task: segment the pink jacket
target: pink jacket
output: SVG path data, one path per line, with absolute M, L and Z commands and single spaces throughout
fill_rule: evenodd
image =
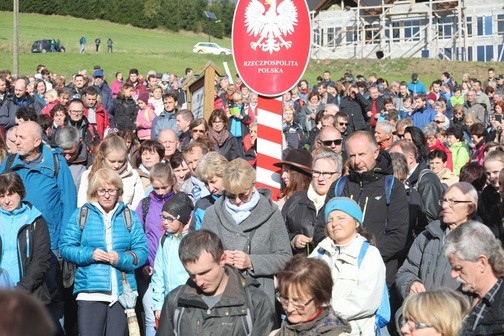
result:
M 148 105 L 147 109 L 138 111 L 138 114 L 136 119 L 137 127 L 137 135 L 140 140 L 150 139 L 152 124 L 153 121 L 156 116 L 155 112 L 151 105 Z

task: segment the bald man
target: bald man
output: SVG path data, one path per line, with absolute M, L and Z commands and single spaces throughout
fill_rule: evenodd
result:
M 27 81 L 22 78 L 17 80 L 16 81 L 14 87 L 14 94 L 6 99 L 0 109 L 0 126 L 3 126 L 6 130 L 16 125 L 15 118 L 17 110 L 21 107 L 27 107 L 32 109 L 39 115 L 42 109 L 41 103 L 35 102 L 34 103 L 34 99 L 27 93 Z
M 165 150 L 165 154 L 164 158 L 166 162 L 168 162 L 175 152 L 177 148 L 178 142 L 178 137 L 176 133 L 171 129 L 163 129 L 159 134 L 157 140 L 164 146 Z
M 16 132 L 16 146 L 17 154 L 11 155 L 3 161 L 0 167 L 0 173 L 15 172 L 22 178 L 26 191 L 26 196 L 24 200 L 30 203 L 40 211 L 48 226 L 51 243 L 51 266 L 46 274 L 45 281 L 51 294 L 51 301 L 48 308 L 55 322 L 59 325 L 58 320 L 63 317 L 63 301 L 58 280 L 59 265 L 58 260 L 60 235 L 64 234 L 65 229 L 71 215 L 76 210 L 77 198 L 76 188 L 69 169 L 65 160 L 59 153 L 52 151 L 50 147 L 43 144 L 42 139 L 43 130 L 38 124 L 32 121 L 27 121 L 18 125 Z
M 317 141 L 320 147 L 324 146 L 330 149 L 336 153 L 341 154 L 343 146 L 342 145 L 342 136 L 340 132 L 333 126 L 327 126 L 320 129 L 319 137 Z

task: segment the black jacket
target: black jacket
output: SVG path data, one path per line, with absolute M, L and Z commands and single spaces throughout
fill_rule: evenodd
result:
M 365 116 L 368 109 L 368 102 L 361 93 L 357 93 L 354 100 L 348 97 L 343 97 L 340 103 L 340 111 L 348 115 L 349 117 L 349 123 L 347 132 L 350 134 L 356 130 L 362 130 L 366 128 Z
M 33 109 L 37 115 L 40 115 L 42 108 L 41 103 L 35 102 L 33 98 L 27 94 L 21 98 L 23 99 L 18 99 L 16 96 L 12 95 L 6 98 L 1 106 L 0 111 L 0 126 L 2 126 L 6 129 L 12 128 L 15 124 L 15 118 L 17 110 L 21 107 L 25 107 Z
M 348 181 L 341 196 L 350 197 L 359 204 L 363 210 L 364 220 L 362 227 L 369 233 L 373 234 L 376 239 L 377 246 L 387 267 L 387 281 L 389 285 L 393 283 L 402 251 L 407 241 L 409 226 L 409 213 L 406 190 L 401 182 L 394 177 L 390 203 L 387 207 L 385 193 L 385 176 L 393 173 L 390 155 L 384 151 L 380 151 L 376 164 L 372 171 L 359 174 L 351 169 Z M 325 237 L 325 231 L 324 208 L 322 208 L 318 216 L 314 234 L 314 238 L 316 245 Z M 326 203 L 335 196 L 335 188 L 337 180 L 331 186 L 326 197 Z
M 314 205 L 307 195 L 307 191 L 298 191 L 291 196 L 285 203 L 282 209 L 282 215 L 285 221 L 291 244 L 294 253 L 307 253 L 306 249 L 298 250 L 293 247 L 292 241 L 295 236 L 299 234 L 302 234 L 309 237 L 313 237 L 315 224 L 317 219 L 316 210 Z M 312 245 L 309 249 L 313 249 Z
M 51 301 L 48 289 L 44 281 L 45 274 L 49 268 L 51 255 L 50 244 L 50 239 L 47 224 L 43 217 L 39 216 L 33 223 L 27 223 L 20 228 L 18 232 L 18 256 L 20 256 L 19 270 L 20 272 L 20 281 L 16 284 L 16 289 L 32 294 L 46 304 Z M 2 241 L 0 236 L 0 251 L 2 251 Z M 32 207 L 31 203 L 26 205 Z
M 120 131 L 125 130 L 135 130 L 136 128 L 135 123 L 138 111 L 138 108 L 135 101 L 132 99 L 124 99 L 118 98 L 113 101 L 113 106 L 112 111 L 109 111 L 114 118 L 115 124 Z

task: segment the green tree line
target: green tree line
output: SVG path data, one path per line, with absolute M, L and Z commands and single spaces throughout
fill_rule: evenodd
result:
M 217 38 L 231 35 L 232 22 L 235 5 L 229 0 L 214 0 L 210 3 L 206 0 L 74 0 L 70 1 L 52 0 L 19 0 L 20 12 L 27 13 L 36 13 L 48 15 L 61 15 L 89 19 L 100 19 L 122 24 L 130 24 L 137 27 L 146 28 L 164 28 L 174 31 L 183 30 L 208 33 Z M 0 11 L 13 11 L 13 0 L 0 1 Z M 219 22 L 211 22 L 204 15 L 205 10 L 214 12 Z

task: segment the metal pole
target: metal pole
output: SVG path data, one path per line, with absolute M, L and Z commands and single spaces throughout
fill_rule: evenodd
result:
M 13 76 L 18 77 L 19 75 L 19 21 L 18 23 L 19 15 L 19 0 L 13 0 L 13 66 L 12 70 L 13 72 Z

